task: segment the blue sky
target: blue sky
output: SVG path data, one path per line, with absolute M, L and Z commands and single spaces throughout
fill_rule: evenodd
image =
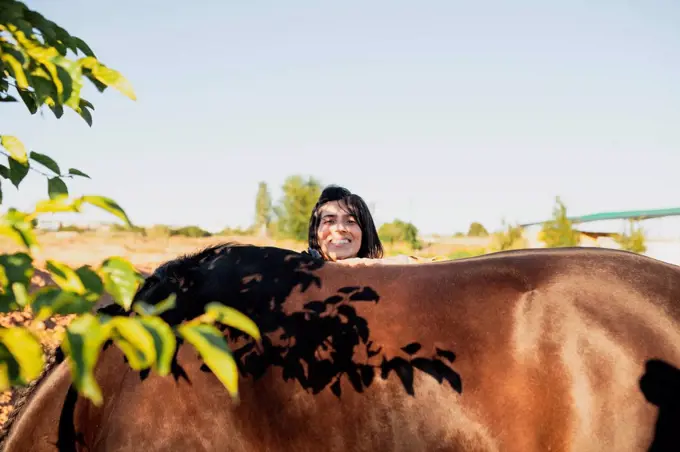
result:
M 251 224 L 258 181 L 267 181 L 276 200 L 283 180 L 291 174 L 313 175 L 325 183 L 343 184 L 374 204 L 377 223 L 399 218 L 413 222 L 423 233 L 465 231 L 471 221 L 480 221 L 493 230 L 504 219 L 520 222 L 549 218 L 555 195 L 560 195 L 573 215 L 599 211 L 680 206 L 680 3 L 672 1 L 457 1 L 221 2 L 34 0 L 29 5 L 87 41 L 103 62 L 121 71 L 134 86 L 139 100 L 134 102 L 113 91 L 100 95 L 90 88 L 88 97 L 96 106 L 92 129 L 71 111 L 58 121 L 50 114 L 31 116 L 22 105 L 5 104 L 0 112 L 2 132 L 18 135 L 31 149 L 51 155 L 64 167 L 77 166 L 94 179 L 69 183 L 75 193 L 104 194 L 118 200 L 137 224 L 197 224 L 210 229 Z M 5 204 L 28 209 L 46 193 L 46 182 L 33 174 L 19 193 L 4 184 Z M 644 223 L 653 234 L 680 236 L 680 221 L 668 218 Z M 603 226 L 618 229 L 619 222 Z

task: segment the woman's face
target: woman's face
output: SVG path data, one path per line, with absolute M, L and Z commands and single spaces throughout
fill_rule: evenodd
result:
M 361 247 L 362 239 L 362 232 L 355 218 L 350 214 L 345 211 L 339 201 L 332 201 L 323 205 L 319 210 L 320 222 L 317 231 L 317 237 L 322 253 L 329 259 L 334 261 L 356 257 Z

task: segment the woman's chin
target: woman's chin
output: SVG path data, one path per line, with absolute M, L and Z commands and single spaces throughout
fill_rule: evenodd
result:
M 329 249 L 328 253 L 330 257 L 334 260 L 341 260 L 346 259 L 353 258 L 357 257 L 355 252 L 352 250 L 335 250 Z

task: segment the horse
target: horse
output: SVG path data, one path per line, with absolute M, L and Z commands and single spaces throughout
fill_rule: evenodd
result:
M 674 373 L 680 365 L 680 267 L 626 251 L 591 248 L 534 249 L 506 251 L 451 261 L 398 265 L 348 266 L 285 249 L 228 243 L 210 247 L 166 262 L 145 279 L 134 300 L 155 304 L 176 293 L 176 306 L 160 316 L 173 326 L 202 314 L 207 303 L 217 301 L 235 308 L 252 318 L 263 335 L 259 343 L 232 327 L 223 329 L 239 368 L 239 398 L 235 401 L 190 345 L 179 340 L 170 375 L 162 377 L 151 371 L 132 371 L 118 347 L 109 344 L 102 349 L 94 375 L 103 392 L 103 404 L 97 407 L 73 388 L 67 364 L 62 355 L 34 388 L 4 437 L 4 451 L 249 451 L 507 451 L 511 452 L 680 450 L 677 410 L 663 406 L 680 392 L 680 378 Z M 107 314 L 130 315 L 114 304 Z

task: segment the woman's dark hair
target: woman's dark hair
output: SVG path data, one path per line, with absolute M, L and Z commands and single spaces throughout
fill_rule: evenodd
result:
M 330 185 L 323 190 L 312 212 L 309 223 L 308 238 L 309 248 L 321 253 L 321 248 L 318 242 L 317 233 L 320 221 L 319 210 L 323 205 L 329 202 L 338 201 L 344 206 L 346 212 L 354 216 L 358 224 L 362 231 L 362 242 L 357 257 L 364 258 L 383 258 L 383 248 L 376 229 L 372 216 L 368 207 L 362 198 L 358 195 L 352 193 L 345 188 L 335 185 Z

